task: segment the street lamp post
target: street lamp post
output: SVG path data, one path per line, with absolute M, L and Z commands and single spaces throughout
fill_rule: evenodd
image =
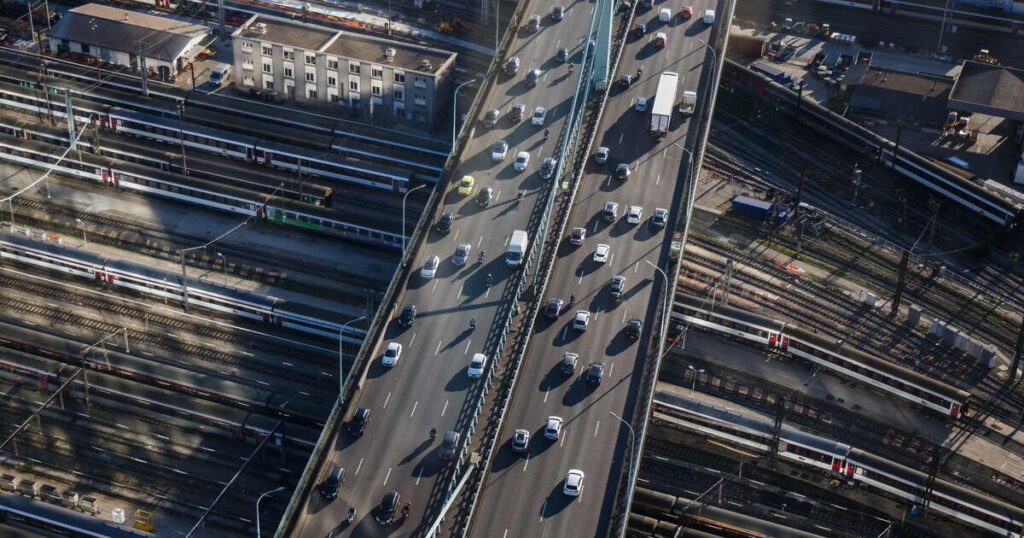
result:
M 691 365 L 687 365 L 687 369 L 693 372 L 693 379 L 691 389 L 691 397 L 695 396 L 695 386 L 698 374 L 702 374 L 706 371 L 703 369 L 696 369 Z
M 224 285 L 226 288 L 227 284 L 226 268 L 227 262 L 226 257 L 220 252 L 217 252 L 216 255 L 221 258 L 222 262 L 222 272 L 224 281 Z
M 279 487 L 275 489 L 265 492 L 260 495 L 256 502 L 256 522 L 257 538 L 260 538 L 261 534 L 260 523 L 260 515 L 259 506 L 260 502 L 264 497 L 283 490 L 286 489 L 283 487 Z
M 667 276 L 663 270 L 653 263 L 645 259 L 644 261 L 658 272 L 664 280 L 665 289 L 663 290 L 662 313 L 659 331 L 659 336 L 665 334 L 665 330 L 670 313 L 668 301 L 669 295 L 671 292 Z
M 631 436 L 631 446 L 628 470 L 629 474 L 627 484 L 627 498 L 625 520 L 622 528 L 623 530 L 621 535 L 625 536 L 626 530 L 628 526 L 629 510 L 633 500 L 634 482 L 634 455 L 637 449 L 637 441 L 635 432 L 630 423 L 610 410 L 608 414 L 617 419 L 629 429 Z
M 712 67 L 711 76 L 712 74 L 711 80 L 714 80 L 714 75 L 718 62 L 717 57 L 717 53 L 713 47 L 706 42 L 699 38 L 693 38 L 698 42 L 702 44 L 704 48 L 708 49 L 712 53 L 714 57 L 715 61 Z
M 402 243 L 402 262 L 405 263 L 404 259 L 406 247 L 406 200 L 409 194 L 419 189 L 426 187 L 426 184 L 422 184 L 407 191 L 403 197 L 402 208 L 402 237 L 401 235 Z
M 75 218 L 76 222 L 81 228 L 83 239 L 83 245 L 87 245 L 86 228 L 85 230 L 84 222 L 79 218 Z
M 458 92 L 465 86 L 472 83 L 476 82 L 476 79 L 472 79 L 465 82 L 456 87 L 453 98 L 453 115 L 452 138 L 452 144 L 453 148 L 454 148 L 458 123 L 457 100 Z
M 361 317 L 351 320 L 343 324 L 342 328 L 339 332 L 339 406 L 342 401 L 344 384 L 345 380 L 344 376 L 343 355 L 343 340 L 344 330 L 352 323 L 367 319 L 366 315 Z

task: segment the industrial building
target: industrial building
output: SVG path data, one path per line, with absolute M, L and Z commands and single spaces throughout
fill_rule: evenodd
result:
M 168 81 L 186 68 L 212 39 L 210 28 L 166 17 L 142 13 L 101 4 L 87 4 L 69 10 L 48 33 L 49 49 L 56 54 L 64 54 L 84 60 L 88 59 L 138 69 L 144 64 L 148 73 Z
M 390 114 L 397 118 L 422 123 L 432 123 L 439 108 L 446 101 L 457 54 L 431 48 L 341 31 L 315 25 L 255 15 L 233 33 L 235 79 L 239 90 L 252 89 L 276 94 L 292 100 L 337 102 L 342 107 L 367 108 L 371 114 Z
M 887 118 L 898 118 L 938 124 L 945 118 L 947 102 L 955 78 L 918 72 L 910 72 L 878 67 L 863 63 L 849 67 L 844 84 L 848 93 L 848 105 L 856 112 L 872 116 Z

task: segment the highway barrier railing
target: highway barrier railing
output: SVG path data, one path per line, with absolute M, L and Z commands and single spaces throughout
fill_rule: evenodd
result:
M 707 75 L 706 66 L 701 72 L 710 79 L 704 83 L 705 90 L 693 117 L 700 121 L 699 134 L 691 147 L 689 160 L 682 161 L 685 193 L 680 204 L 673 213 L 679 220 L 666 227 L 666 231 L 671 230 L 682 233 L 679 255 L 665 273 L 668 277 L 663 293 L 672 293 L 678 280 L 692 213 L 695 193 L 700 174 L 700 168 L 710 130 L 718 86 L 718 80 L 722 70 L 730 27 L 735 7 L 735 0 L 724 0 L 717 21 L 718 29 L 715 42 L 710 44 L 715 51 L 715 62 L 713 72 Z M 632 470 L 626 468 L 626 472 L 621 472 L 618 487 L 620 501 L 615 505 L 613 517 L 618 523 L 618 532 L 612 536 L 624 536 L 628 527 L 632 494 L 628 490 L 624 496 L 620 493 L 634 483 L 640 468 L 640 458 L 646 438 L 648 422 L 654 402 L 655 390 L 663 359 L 666 336 L 665 332 L 671 312 L 663 312 L 658 308 L 657 346 L 646 362 L 637 405 L 634 409 L 630 421 L 637 434 L 637 441 L 630 449 L 635 451 L 635 464 Z M 672 237 L 668 236 L 664 248 L 670 248 Z M 622 458 L 623 466 L 629 458 Z
M 585 166 L 589 148 L 596 137 L 604 107 L 610 93 L 611 84 L 589 105 L 582 107 L 581 114 L 590 109 L 597 112 L 585 122 L 584 143 L 576 144 L 581 150 L 574 157 L 570 184 L 556 204 L 558 210 L 552 209 L 553 225 L 546 228 L 549 238 L 546 249 L 537 255 L 542 257 L 538 272 L 541 276 L 537 284 L 533 286 L 530 298 L 522 315 L 516 338 L 509 356 L 505 379 L 500 382 L 492 407 L 498 411 L 489 417 L 487 428 L 482 434 L 479 446 L 480 461 L 474 470 L 477 474 L 468 485 L 471 490 L 467 494 L 471 500 L 465 504 L 465 511 L 460 514 L 451 535 L 463 537 L 468 533 L 487 474 L 490 458 L 494 453 L 507 411 L 515 395 L 520 368 L 525 357 L 535 321 L 538 316 L 552 268 L 557 258 L 558 238 L 562 237 L 567 225 L 575 196 L 585 174 Z M 633 9 L 625 21 L 620 25 L 614 41 L 617 48 L 611 70 L 613 74 L 623 50 L 622 44 L 633 18 Z M 521 275 L 517 298 L 526 285 L 528 274 L 524 270 Z M 551 189 L 559 189 L 558 182 L 553 180 Z M 513 316 L 508 317 L 510 325 Z M 531 248 L 539 242 L 535 241 Z

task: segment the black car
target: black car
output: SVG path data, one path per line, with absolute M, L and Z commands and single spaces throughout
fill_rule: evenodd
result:
M 556 298 L 550 298 L 547 303 L 545 310 L 545 316 L 549 318 L 554 319 L 558 317 L 564 303 L 562 299 Z
M 641 320 L 635 318 L 628 321 L 625 330 L 625 337 L 631 340 L 635 340 L 639 338 L 642 330 L 642 324 Z
M 588 366 L 584 376 L 587 383 L 595 386 L 600 385 L 602 380 L 605 366 L 605 363 L 601 361 L 591 361 Z
M 358 407 L 349 421 L 347 427 L 350 434 L 356 437 L 362 436 L 369 421 L 371 413 L 369 409 L 365 407 Z
M 392 490 L 385 493 L 374 515 L 375 520 L 380 524 L 387 525 L 393 522 L 400 503 L 400 496 L 398 492 Z
M 335 465 L 331 467 L 331 468 L 323 482 L 320 485 L 319 490 L 322 496 L 329 500 L 333 500 L 337 497 L 341 484 L 344 479 L 345 471 L 342 467 Z
M 457 431 L 447 431 L 444 437 L 440 449 L 440 457 L 444 460 L 450 460 L 456 456 L 460 435 Z
M 667 338 L 671 341 L 675 341 L 681 337 L 685 330 L 685 326 L 681 324 L 674 324 L 669 327 Z
M 647 29 L 646 24 L 642 23 L 638 23 L 634 26 L 633 33 L 635 37 L 642 37 L 647 34 Z
M 633 80 L 633 76 L 629 74 L 621 74 L 618 80 L 618 84 L 623 87 L 627 87 L 630 86 Z
M 558 6 L 552 7 L 551 16 L 552 21 L 561 21 L 564 17 L 565 10 L 564 6 Z
M 416 315 L 416 304 L 408 304 L 403 307 L 398 320 L 399 325 L 403 327 L 408 328 L 412 326 Z
M 445 234 L 449 233 L 451 229 L 454 219 L 453 213 L 449 212 L 444 212 L 441 217 L 436 226 L 436 228 L 440 233 Z

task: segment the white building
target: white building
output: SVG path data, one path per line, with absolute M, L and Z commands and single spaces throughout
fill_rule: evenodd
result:
M 101 61 L 136 69 L 140 68 L 140 54 L 144 55 L 146 67 L 151 74 L 166 79 L 181 72 L 203 49 L 210 39 L 211 32 L 207 27 L 165 17 L 147 14 L 100 4 L 88 4 L 70 10 L 57 23 L 48 34 L 50 50 L 56 53 L 65 53 L 75 56 L 96 58 Z
M 336 30 L 257 14 L 233 33 L 235 81 L 238 90 L 254 89 L 297 100 L 335 102 L 344 107 L 369 107 L 376 113 L 391 114 L 399 118 L 424 123 L 432 123 L 438 108 L 444 104 L 454 71 L 456 53 Z

